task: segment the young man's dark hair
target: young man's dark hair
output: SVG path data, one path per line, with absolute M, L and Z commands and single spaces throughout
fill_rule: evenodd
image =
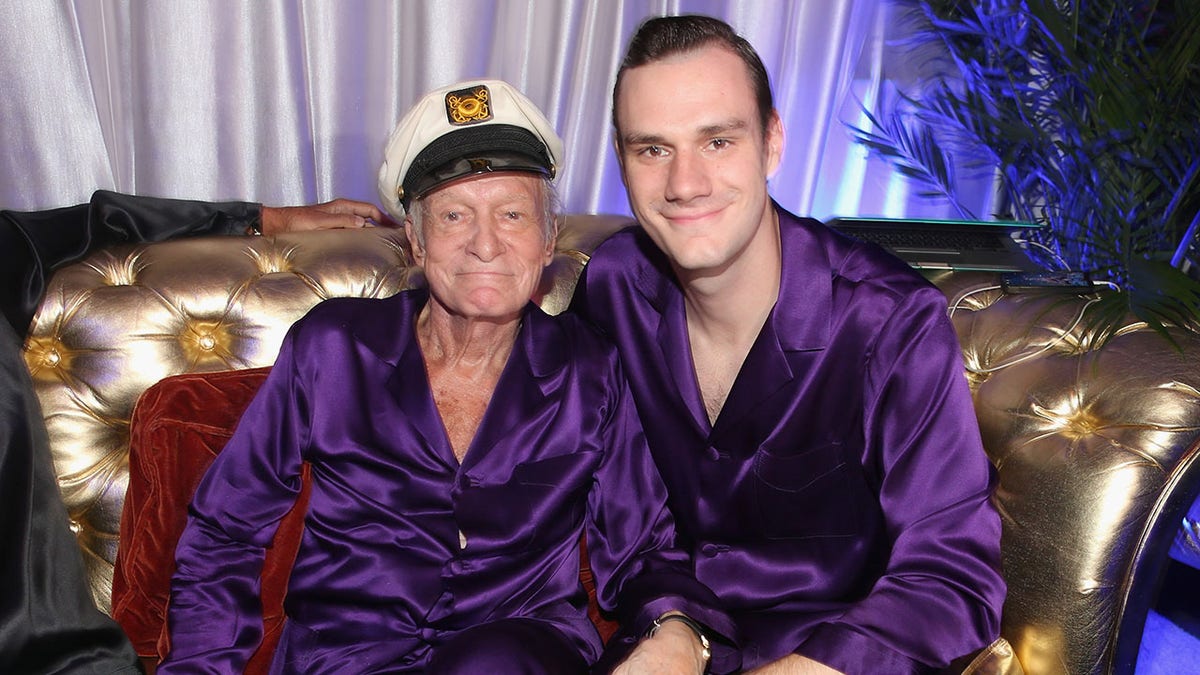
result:
M 629 43 L 627 51 L 618 71 L 614 87 L 612 118 L 614 128 L 620 129 L 617 117 L 617 99 L 623 77 L 627 70 L 683 53 L 690 52 L 711 44 L 718 44 L 727 48 L 741 59 L 746 66 L 756 97 L 761 131 L 765 132 L 774 107 L 768 74 L 758 54 L 749 42 L 738 34 L 725 22 L 711 17 L 698 15 L 650 18 L 641 25 Z M 617 133 L 617 142 L 621 143 L 621 136 Z

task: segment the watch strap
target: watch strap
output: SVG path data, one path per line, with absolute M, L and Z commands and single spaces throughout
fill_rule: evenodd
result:
M 699 640 L 702 648 L 702 656 L 706 664 L 711 658 L 711 644 L 705 633 L 704 627 L 700 624 L 686 615 L 680 614 L 668 614 L 654 620 L 651 626 L 647 632 L 647 637 L 653 637 L 662 626 L 664 624 L 671 621 L 681 622 L 694 632 Z

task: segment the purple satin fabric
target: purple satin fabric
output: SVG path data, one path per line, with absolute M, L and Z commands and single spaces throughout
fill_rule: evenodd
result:
M 692 550 L 697 576 L 719 596 L 742 632 L 742 665 L 748 668 L 797 652 L 849 673 L 919 672 L 989 644 L 997 636 L 1005 586 L 999 572 L 1000 520 L 989 498 L 994 473 L 983 450 L 957 343 L 942 294 L 902 263 L 870 245 L 854 243 L 813 220 L 797 218 L 779 208 L 783 264 L 779 300 L 746 359 L 715 425 L 709 424 L 696 383 L 688 345 L 682 293 L 664 256 L 638 227 L 613 236 L 594 253 L 577 288 L 571 309 L 600 326 L 618 345 L 656 462 L 667 484 L 681 542 Z
M 302 541 L 284 605 L 289 618 L 273 666 L 279 672 L 394 672 L 422 668 L 433 650 L 471 626 L 508 618 L 536 619 L 559 631 L 590 664 L 600 654 L 600 640 L 586 613 L 586 597 L 579 580 L 579 537 L 585 528 L 601 606 L 622 611 L 629 622 L 646 621 L 670 606 L 684 609 L 731 631 L 728 619 L 704 609 L 717 601 L 691 576 L 686 554 L 672 547 L 674 533 L 661 480 L 654 468 L 615 350 L 582 322 L 572 317 L 549 317 L 530 304 L 509 361 L 462 466 L 456 461 L 434 404 L 412 322 L 427 298 L 424 291 L 409 291 L 384 300 L 336 299 L 320 304 L 290 330 L 270 376 L 197 490 L 179 547 L 169 613 L 172 649 L 159 673 L 182 672 L 196 665 L 235 669 L 250 655 L 261 634 L 256 578 L 277 523 L 297 497 L 303 460 L 312 464 L 312 493 Z

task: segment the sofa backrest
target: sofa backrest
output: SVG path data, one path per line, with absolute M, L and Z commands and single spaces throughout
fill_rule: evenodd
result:
M 1003 564 L 1009 591 L 1002 626 L 1028 673 L 1117 672 L 1132 666 L 1147 607 L 1183 513 L 1195 497 L 1200 473 L 1200 337 L 1172 330 L 1176 346 L 1135 321 L 1101 351 L 1079 318 L 1087 298 L 1002 295 L 994 275 L 947 273 L 931 278 L 947 295 L 962 346 L 984 442 L 999 475 L 995 500 L 1003 519 Z M 305 233 L 265 237 L 219 237 L 116 247 L 56 273 L 27 342 L 25 354 L 45 416 L 63 495 L 89 569 L 96 604 L 110 611 L 112 577 L 129 469 L 130 416 L 137 398 L 151 385 L 173 374 L 269 367 L 288 326 L 320 299 L 342 295 L 384 296 L 421 282 L 397 231 L 366 230 Z M 552 314 L 566 307 L 578 274 L 596 244 L 630 221 L 612 216 L 568 216 L 562 228 L 556 256 L 537 299 Z

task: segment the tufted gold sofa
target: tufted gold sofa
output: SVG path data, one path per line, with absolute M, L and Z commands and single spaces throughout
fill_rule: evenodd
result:
M 1200 424 L 1200 337 L 1176 333 L 1179 349 L 1135 323 L 1101 351 L 1078 328 L 1077 318 L 1087 299 L 1002 295 L 994 276 L 945 272 L 931 278 L 947 295 L 962 344 L 984 440 L 1000 478 L 995 499 L 1004 519 L 1003 559 L 1010 590 L 1002 628 L 1027 674 L 1131 672 L 1144 621 L 1179 523 L 1197 490 L 1196 458 Z M 45 416 L 63 497 L 87 564 L 96 604 L 108 611 L 121 512 L 128 478 L 129 421 L 134 404 L 144 389 L 168 375 L 270 366 L 287 327 L 318 301 L 333 296 L 386 296 L 422 281 L 413 273 L 401 231 L 379 229 L 291 234 L 268 237 L 214 237 L 111 248 L 56 273 L 30 333 L 25 354 Z M 573 215 L 565 220 L 556 256 L 536 299 L 552 314 L 566 307 L 576 278 L 594 245 L 629 221 L 619 217 Z

